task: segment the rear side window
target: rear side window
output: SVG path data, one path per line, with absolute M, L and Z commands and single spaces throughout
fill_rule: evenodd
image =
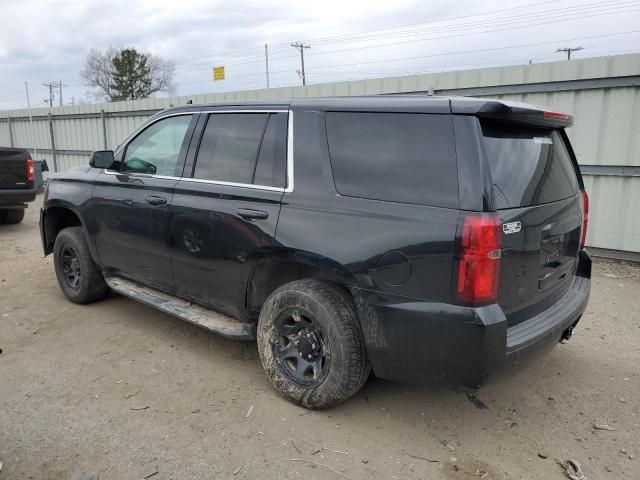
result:
M 328 112 L 326 116 L 326 126 L 331 160 L 336 188 L 341 195 L 397 202 L 455 208 L 459 205 L 457 171 L 454 147 L 452 120 L 448 115 L 393 113 Z
M 209 116 L 198 151 L 194 173 L 194 178 L 234 183 L 284 187 L 286 159 L 286 114 L 254 113 L 220 113 Z
M 275 113 L 270 115 L 268 123 L 262 141 L 252 183 L 258 185 L 262 185 L 278 187 L 285 187 L 287 119 L 287 113 Z
M 524 127 L 484 121 L 482 127 L 485 149 L 492 179 L 496 208 L 500 209 L 522 207 L 558 201 L 572 196 L 578 193 L 579 185 L 573 164 L 562 137 L 557 130 L 531 127 Z

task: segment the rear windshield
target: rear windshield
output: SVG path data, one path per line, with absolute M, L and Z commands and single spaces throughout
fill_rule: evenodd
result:
M 328 112 L 326 116 L 326 126 L 330 155 L 336 188 L 341 195 L 387 201 L 455 208 L 459 206 L 457 172 L 452 121 L 449 115 L 394 113 Z
M 579 187 L 574 167 L 561 135 L 557 130 L 540 128 L 516 126 L 484 121 L 482 127 L 484 143 L 494 187 L 494 199 L 498 209 L 521 207 L 553 202 L 570 197 L 578 193 Z

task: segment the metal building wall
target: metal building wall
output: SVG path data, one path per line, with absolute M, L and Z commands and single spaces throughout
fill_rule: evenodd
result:
M 498 96 L 501 98 L 549 106 L 564 111 L 572 112 L 575 116 L 575 125 L 567 131 L 582 169 L 585 186 L 591 200 L 590 225 L 588 232 L 587 245 L 595 247 L 634 252 L 640 252 L 640 172 L 631 171 L 634 175 L 622 175 L 622 171 L 599 169 L 594 167 L 640 167 L 640 88 L 636 87 L 617 88 L 564 92 L 509 95 Z
M 195 103 L 248 101 L 266 99 L 380 94 L 425 93 L 483 96 L 522 101 L 574 114 L 575 124 L 568 132 L 578 157 L 591 200 L 590 227 L 587 242 L 588 246 L 640 253 L 640 54 L 625 55 L 548 63 L 322 84 L 202 95 L 32 110 L 33 127 L 29 121 L 27 109 L 0 112 L 0 146 L 14 145 L 38 150 L 37 158 L 46 158 L 52 167 L 51 139 L 48 114 L 52 113 L 52 121 L 59 171 L 86 163 L 90 151 L 105 148 L 104 129 L 107 137 L 106 147 L 113 148 L 152 113 L 167 106 L 185 104 L 189 98 Z

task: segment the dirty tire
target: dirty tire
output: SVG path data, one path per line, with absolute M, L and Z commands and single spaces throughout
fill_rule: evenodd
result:
M 330 408 L 350 398 L 360 390 L 368 378 L 371 369 L 366 354 L 366 349 L 353 302 L 348 294 L 327 283 L 311 279 L 306 279 L 292 282 L 281 287 L 271 294 L 261 309 L 257 330 L 258 350 L 264 369 L 275 388 L 290 401 L 310 409 Z M 279 362 L 275 350 L 278 337 L 276 320 L 290 310 L 298 311 L 313 318 L 321 331 L 330 355 L 330 360 L 322 382 L 318 385 L 303 385 L 289 376 Z
M 8 209 L 0 210 L 0 223 L 9 224 L 16 224 L 20 223 L 23 219 L 25 214 L 23 208 L 16 209 Z
M 69 227 L 62 230 L 56 238 L 54 246 L 54 266 L 59 285 L 66 297 L 71 301 L 78 304 L 88 304 L 104 298 L 108 295 L 109 289 L 101 273 L 91 258 L 85 235 L 81 227 Z M 79 277 L 76 286 L 72 286 L 66 277 L 63 265 L 63 252 L 74 252 L 77 257 L 77 266 L 79 270 Z

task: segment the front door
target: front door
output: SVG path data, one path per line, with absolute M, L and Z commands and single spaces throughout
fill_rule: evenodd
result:
M 171 207 L 170 231 L 173 273 L 179 295 L 238 318 L 243 317 L 247 284 L 252 268 L 257 263 L 269 257 L 274 247 L 274 237 L 286 180 L 286 146 L 287 112 L 253 112 L 209 113 L 199 144 L 194 140 L 194 165 L 177 184 Z
M 173 288 L 168 241 L 169 207 L 178 178 L 176 173 L 181 170 L 195 120 L 194 114 L 168 116 L 151 124 L 134 137 L 124 148 L 121 158 L 119 171 L 105 170 L 98 175 L 91 206 L 91 216 L 94 220 L 96 251 L 101 264 L 110 272 L 125 276 L 151 286 L 169 290 Z

